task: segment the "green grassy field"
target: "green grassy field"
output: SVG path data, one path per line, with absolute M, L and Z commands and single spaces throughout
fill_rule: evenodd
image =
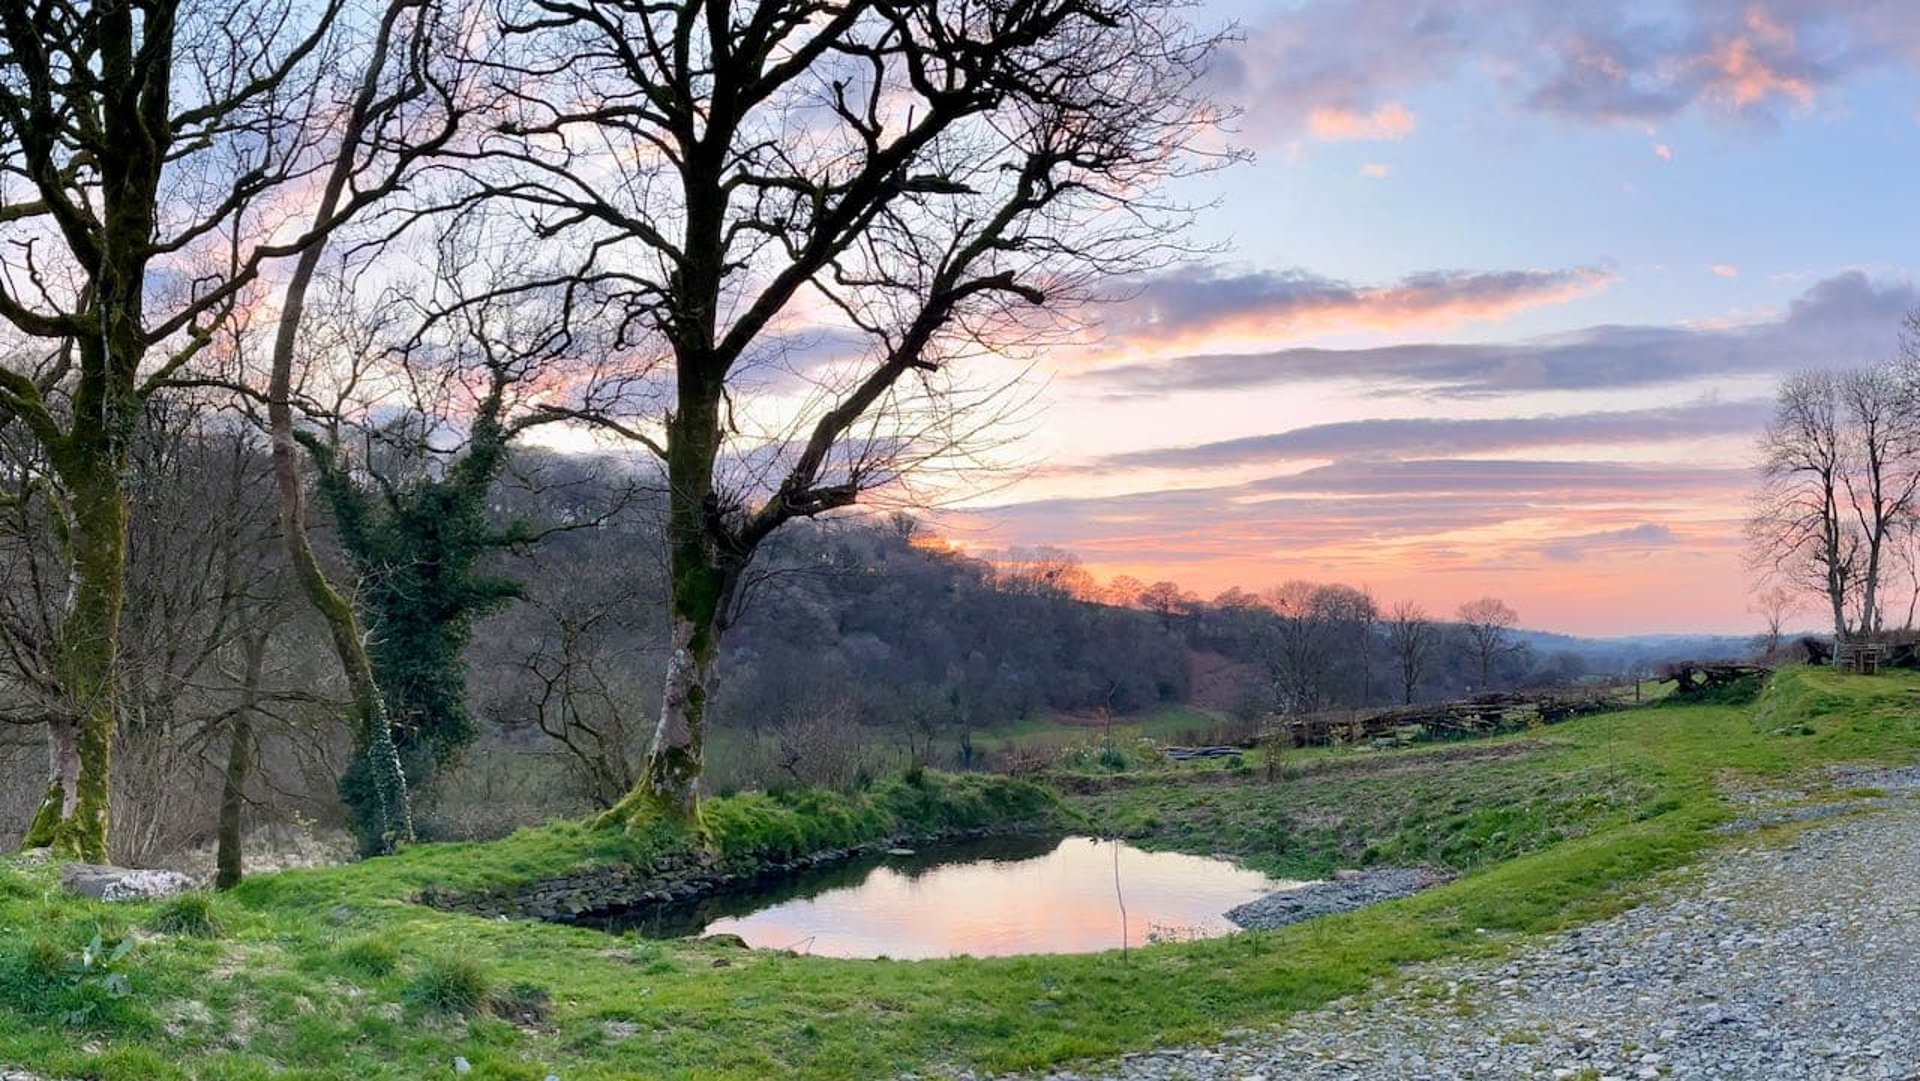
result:
M 1653 875 L 1686 863 L 1731 813 L 1717 787 L 1777 781 L 1839 761 L 1910 761 L 1920 750 L 1919 679 L 1791 671 L 1749 705 L 1651 706 L 1495 740 L 1384 752 L 1323 752 L 1280 761 L 1270 783 L 1263 769 L 1138 774 L 1090 781 L 1067 801 L 1090 819 L 1159 847 L 1234 853 L 1265 869 L 1299 874 L 1349 862 L 1426 862 L 1463 872 L 1456 882 L 1400 902 L 1273 932 L 1102 955 L 923 962 L 841 961 L 612 937 L 593 932 L 448 915 L 403 900 L 427 882 L 466 888 L 539 877 L 584 860 L 643 858 L 662 838 L 622 838 L 562 825 L 489 845 L 423 846 L 386 861 L 267 877 L 209 904 L 108 906 L 61 897 L 51 868 L 0 863 L 0 1062 L 61 1078 L 359 1079 L 451 1076 L 455 1055 L 471 1061 L 474 1079 L 882 1077 L 933 1066 L 1029 1067 L 1213 1035 L 1360 990 L 1409 961 L 1506 949 L 1515 938 L 1613 912 Z M 787 806 L 763 797 L 716 810 L 715 844 L 738 853 L 870 830 L 889 816 L 999 814 L 1028 800 L 937 778 L 958 788 L 933 801 L 896 793 L 881 801 Z M 96 935 L 105 955 L 84 963 Z

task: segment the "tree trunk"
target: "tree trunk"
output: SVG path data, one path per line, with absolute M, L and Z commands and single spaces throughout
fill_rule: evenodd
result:
M 681 366 L 680 411 L 670 422 L 667 466 L 669 498 L 667 536 L 670 552 L 670 599 L 672 652 L 668 662 L 661 710 L 640 785 L 599 819 L 600 823 L 629 825 L 655 814 L 680 823 L 697 824 L 706 712 L 717 684 L 719 644 L 741 560 L 722 541 L 728 534 L 712 479 L 720 438 L 720 382 L 700 380 L 697 365 Z
M 226 890 L 238 885 L 245 873 L 243 860 L 245 789 L 254 761 L 253 714 L 258 705 L 259 689 L 269 633 L 259 633 L 246 640 L 245 647 L 245 664 L 240 702 L 236 706 L 229 729 L 228 759 L 224 774 L 217 832 L 215 889 Z
M 244 872 L 243 844 L 244 838 L 243 820 L 245 804 L 245 786 L 252 767 L 252 746 L 253 736 L 249 709 L 237 710 L 229 729 L 228 759 L 224 775 L 217 830 L 215 889 L 229 890 L 241 882 Z
M 29 847 L 50 847 L 59 854 L 98 863 L 107 859 L 112 744 L 116 727 L 115 659 L 123 599 L 127 517 L 117 456 L 109 449 L 66 478 L 71 506 L 69 553 L 72 581 L 67 609 L 60 631 L 57 662 L 71 717 L 54 723 L 49 731 L 53 780 L 25 841 Z
M 657 806 L 671 817 L 689 821 L 697 814 L 698 784 L 702 772 L 705 716 L 708 703 L 717 687 L 717 651 L 713 628 L 677 617 L 674 622 L 674 650 L 668 664 L 663 705 L 652 743 L 643 784 Z

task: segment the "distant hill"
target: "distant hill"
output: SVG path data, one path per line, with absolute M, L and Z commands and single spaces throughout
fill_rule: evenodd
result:
M 1591 638 L 1541 631 L 1519 630 L 1514 633 L 1516 639 L 1538 654 L 1571 653 L 1581 658 L 1593 672 L 1618 673 L 1680 660 L 1728 660 L 1745 658 L 1753 654 L 1753 639 L 1749 636 L 1715 635 L 1659 634 Z

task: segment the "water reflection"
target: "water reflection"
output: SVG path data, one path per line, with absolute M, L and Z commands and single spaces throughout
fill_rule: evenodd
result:
M 1137 947 L 1153 937 L 1211 937 L 1237 929 L 1222 914 L 1234 906 L 1297 883 L 1275 880 L 1225 861 L 1172 853 L 1147 852 L 1119 842 L 1072 836 L 1060 841 L 1008 837 L 847 866 L 793 880 L 776 889 L 713 899 L 697 907 L 633 914 L 619 924 L 655 936 L 700 933 L 736 933 L 754 947 L 787 948 L 828 956 L 918 958 L 1096 951 L 1119 948 L 1123 934 L 1122 897 L 1126 941 Z M 1120 896 L 1116 896 L 1116 859 Z

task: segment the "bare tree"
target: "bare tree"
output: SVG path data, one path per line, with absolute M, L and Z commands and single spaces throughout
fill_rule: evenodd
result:
M 352 695 L 356 743 L 379 808 L 378 821 L 366 824 L 385 849 L 414 835 L 405 775 L 386 705 L 375 680 L 365 638 L 351 600 L 329 580 L 310 543 L 294 416 L 295 367 L 308 295 L 324 256 L 328 238 L 347 222 L 405 188 L 420 166 L 448 147 L 467 111 L 478 107 L 459 65 L 448 68 L 448 57 L 462 54 L 450 41 L 471 29 L 437 0 L 386 0 L 366 61 L 340 114 L 339 149 L 321 172 L 309 232 L 291 251 L 298 254 L 281 294 L 266 382 L 267 407 L 282 533 L 295 576 L 310 604 L 325 622 Z
M 1412 601 L 1399 601 L 1390 609 L 1386 622 L 1388 644 L 1397 665 L 1404 703 L 1412 704 L 1421 680 L 1438 644 L 1438 630 L 1423 608 Z
M 1479 688 L 1485 691 L 1490 685 L 1492 663 L 1498 656 L 1516 651 L 1518 647 L 1512 640 L 1511 633 L 1518 621 L 1518 614 L 1502 600 L 1489 596 L 1465 603 L 1459 607 L 1457 615 L 1465 634 L 1469 653 L 1477 663 L 1479 674 Z
M 116 662 L 117 724 L 111 801 L 116 809 L 109 856 L 138 865 L 205 837 L 214 808 L 210 796 L 221 758 L 236 796 L 248 787 L 251 762 L 252 731 L 265 730 L 277 738 L 305 736 L 307 716 L 287 725 L 279 717 L 316 701 L 312 677 L 259 670 L 245 663 L 247 651 L 268 641 L 293 654 L 305 628 L 287 618 L 264 444 L 244 425 L 197 394 L 181 393 L 158 398 L 144 411 L 128 448 L 129 510 L 123 637 Z M 63 700 L 57 681 L 42 678 L 65 607 L 65 557 L 55 539 L 58 509 L 46 506 L 47 484 L 29 479 L 0 519 L 0 712 L 14 718 L 60 710 Z M 33 478 L 30 441 L 0 441 L 0 460 Z M 237 857 L 237 833 L 219 835 L 222 861 Z
M 1830 613 L 1836 639 L 1876 632 L 1882 624 L 1879 597 L 1902 536 L 1912 528 L 1920 478 L 1920 410 L 1915 409 L 1914 361 L 1844 372 L 1807 372 L 1788 378 L 1781 387 L 1773 420 L 1761 442 L 1762 490 L 1748 530 L 1754 558 L 1764 577 L 1821 598 Z
M 307 232 L 283 231 L 286 201 L 336 158 L 363 163 L 374 151 L 358 138 L 343 139 L 333 97 L 340 71 L 352 69 L 357 25 L 345 0 L 313 5 L 290 0 L 153 0 L 140 4 L 13 0 L 0 4 L 0 227 L 6 241 L 0 263 L 0 314 L 23 341 L 0 371 L 0 416 L 23 426 L 44 449 L 50 479 L 58 488 L 74 589 L 60 623 L 57 673 L 67 705 L 49 725 L 53 777 L 26 841 L 95 859 L 106 856 L 118 648 L 128 521 L 125 486 L 128 442 L 149 399 L 179 382 L 238 307 L 249 302 L 265 265 L 295 252 L 382 193 L 376 185 L 334 201 Z M 396 0 L 392 8 L 418 14 L 419 0 Z M 405 113 L 413 99 L 402 98 L 389 116 Z
M 770 0 L 743 6 L 703 0 L 516 0 L 509 26 L 525 49 L 499 80 L 518 92 L 518 113 L 479 170 L 496 169 L 493 193 L 518 199 L 541 236 L 561 236 L 582 261 L 566 273 L 624 311 L 634 363 L 585 387 L 574 414 L 649 448 L 667 474 L 673 652 L 646 778 L 611 821 L 656 809 L 683 820 L 696 812 L 706 718 L 735 594 L 759 543 L 786 522 L 843 508 L 993 435 L 975 394 L 952 380 L 953 363 L 1035 343 L 1097 280 L 1158 265 L 1184 212 L 1155 198 L 1163 180 L 1196 166 L 1192 146 L 1219 118 L 1197 90 L 1218 37 L 1188 28 L 1177 0 L 1049 0 L 902 5 L 875 0 Z M 781 362 L 813 389 L 774 419 L 756 418 L 752 372 Z M 795 373 L 790 362 L 808 338 L 837 343 L 832 356 Z
M 1912 528 L 1916 499 L 1920 494 L 1920 395 L 1907 371 L 1895 364 L 1879 364 L 1842 373 L 1838 386 L 1850 435 L 1848 466 L 1841 474 L 1847 503 L 1863 543 L 1858 628 L 1869 636 L 1882 630 L 1880 598 L 1885 573 L 1894 559 L 1897 535 Z M 1920 368 L 1920 352 L 1910 337 L 1905 346 L 1915 366 Z
M 1333 667 L 1333 653 L 1345 642 L 1351 643 L 1352 629 L 1373 616 L 1371 599 L 1359 590 L 1343 585 L 1293 580 L 1265 592 L 1261 597 L 1274 617 L 1262 639 L 1262 655 L 1283 706 L 1289 711 L 1310 712 L 1323 707 Z
M 1360 668 L 1360 704 L 1372 704 L 1373 651 L 1380 617 L 1378 604 L 1369 588 L 1363 587 L 1353 591 L 1345 613 L 1353 635 L 1353 647 Z
M 1160 580 L 1136 592 L 1133 601 L 1158 617 L 1164 630 L 1171 633 L 1176 620 L 1191 609 L 1197 599 L 1174 582 Z
M 1749 531 L 1757 560 L 1797 588 L 1810 589 L 1827 603 L 1836 637 L 1844 640 L 1852 629 L 1848 611 L 1856 592 L 1860 555 L 1859 539 L 1851 529 L 1843 499 L 1846 446 L 1837 379 L 1832 373 L 1820 372 L 1792 376 L 1781 385 L 1773 421 L 1761 441 L 1763 489 Z
M 1761 653 L 1770 654 L 1779 648 L 1785 622 L 1801 610 L 1802 596 L 1799 592 L 1779 585 L 1774 585 L 1759 591 L 1754 596 L 1749 610 L 1760 616 L 1764 622 L 1764 630 L 1758 643 Z

